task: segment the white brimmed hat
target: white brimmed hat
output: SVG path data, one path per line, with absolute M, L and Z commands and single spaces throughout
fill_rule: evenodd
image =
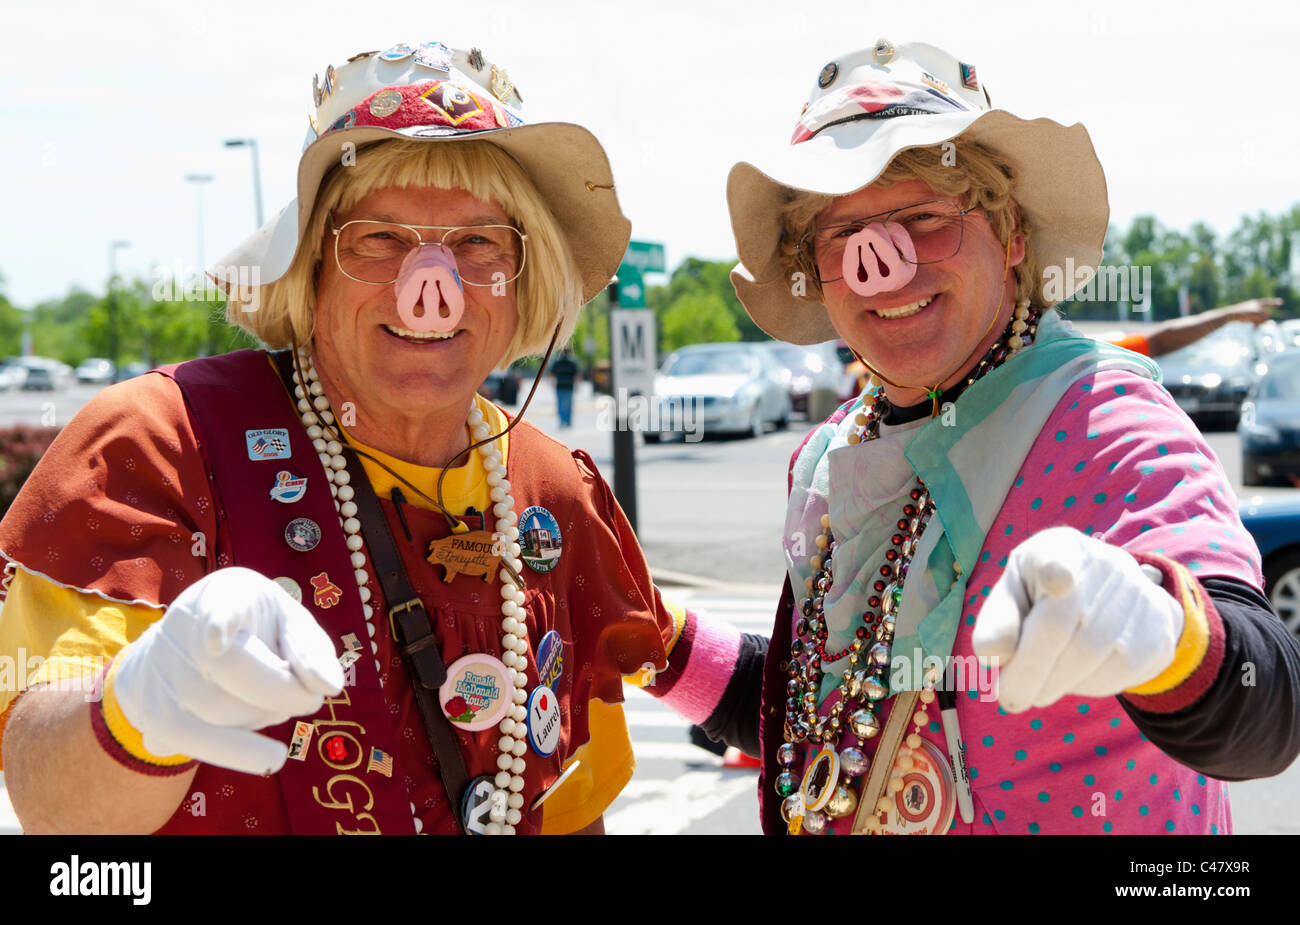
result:
M 580 268 L 584 301 L 592 299 L 609 283 L 625 253 L 631 225 L 619 208 L 609 163 L 599 141 L 582 126 L 557 122 L 526 124 L 522 111 L 522 99 L 503 68 L 485 59 L 479 49 L 459 50 L 433 42 L 419 45 L 398 44 L 385 51 L 358 53 L 336 70 L 332 65 L 312 82 L 315 110 L 298 168 L 297 198 L 209 271 L 213 277 L 230 288 L 240 284 L 236 274 L 243 268 L 245 287 L 250 276 L 248 267 L 257 267 L 259 284 L 274 282 L 287 272 L 297 251 L 324 175 L 341 160 L 347 142 L 359 147 L 388 138 L 449 142 L 485 138 L 505 150 L 524 170 L 555 217 Z
M 1063 126 L 1047 118 L 1025 120 L 993 107 L 973 67 L 932 46 L 920 43 L 894 44 L 882 38 L 874 47 L 840 56 L 823 67 L 789 144 L 754 163 L 738 162 L 729 173 L 727 195 L 739 262 L 730 275 L 738 296 L 757 325 L 775 338 L 798 344 L 813 344 L 837 337 L 824 306 L 794 294 L 795 286 L 780 261 L 781 211 L 800 192 L 844 197 L 871 185 L 900 151 L 960 138 L 981 143 L 1007 159 L 1017 171 L 1011 195 L 1029 222 L 1039 262 L 1045 267 L 1072 265 L 1093 270 L 1100 261 L 1109 212 L 1104 173 L 1083 125 Z M 1045 306 L 1068 296 L 1084 281 L 1070 275 L 1064 287 L 1052 286 L 1053 299 L 1040 292 Z

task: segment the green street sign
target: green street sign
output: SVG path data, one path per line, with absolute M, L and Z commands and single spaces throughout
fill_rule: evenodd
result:
M 628 250 L 622 262 L 624 267 L 630 267 L 644 272 L 649 271 L 666 272 L 665 253 L 664 246 L 659 243 L 643 242 L 634 240 L 629 242 Z
M 622 308 L 646 308 L 645 289 L 641 271 L 634 267 L 624 264 L 619 267 L 617 275 L 619 281 L 618 290 L 618 306 Z
M 630 241 L 627 252 L 617 272 L 619 283 L 618 306 L 625 308 L 646 308 L 644 273 L 651 272 L 665 272 L 666 268 L 664 245 L 658 243 Z

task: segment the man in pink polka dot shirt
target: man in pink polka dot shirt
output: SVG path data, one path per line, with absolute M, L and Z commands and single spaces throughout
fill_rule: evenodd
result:
M 731 278 L 754 321 L 777 338 L 802 345 L 842 337 L 874 377 L 867 390 L 812 432 L 791 461 L 786 529 L 787 581 L 770 646 L 746 646 L 705 730 L 761 754 L 760 803 L 765 832 L 1000 833 L 1229 833 L 1232 825 L 1225 781 L 1277 774 L 1300 752 L 1300 650 L 1263 597 L 1258 549 L 1242 527 L 1222 466 L 1169 396 L 1149 359 L 1077 335 L 1053 307 L 1077 286 L 1052 288 L 1065 264 L 1096 268 L 1109 215 L 1104 177 L 1085 129 L 996 110 L 974 67 L 932 46 L 883 40 L 825 65 L 787 148 L 733 169 L 727 189 L 740 262 Z M 762 688 L 757 729 L 752 703 Z

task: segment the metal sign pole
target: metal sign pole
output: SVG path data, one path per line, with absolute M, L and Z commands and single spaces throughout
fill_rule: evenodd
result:
M 613 434 L 614 492 L 634 531 L 638 528 L 635 468 L 636 437 L 629 417 L 654 400 L 655 351 L 654 314 L 647 308 L 644 272 L 663 272 L 666 264 L 663 244 L 631 241 L 612 285 L 608 288 L 610 316 L 611 393 L 615 403 L 615 430 Z
M 611 390 L 615 406 L 615 427 L 612 437 L 614 474 L 613 489 L 617 501 L 624 512 L 634 532 L 637 530 L 637 499 L 635 465 L 635 435 L 627 424 L 627 403 L 622 397 L 627 394 L 625 382 L 621 388 L 617 373 L 618 367 L 611 361 Z M 612 310 L 617 308 L 618 286 L 611 286 L 608 290 L 610 297 L 610 327 L 609 332 L 612 360 L 619 347 L 616 313 Z

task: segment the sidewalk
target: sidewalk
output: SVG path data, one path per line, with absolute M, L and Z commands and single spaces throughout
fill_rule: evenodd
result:
M 23 833 L 10 804 L 4 782 L 3 772 L 0 772 L 0 835 L 16 835 Z

